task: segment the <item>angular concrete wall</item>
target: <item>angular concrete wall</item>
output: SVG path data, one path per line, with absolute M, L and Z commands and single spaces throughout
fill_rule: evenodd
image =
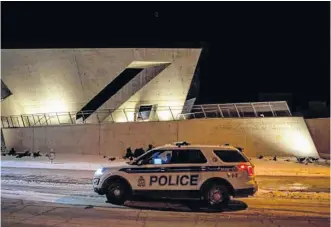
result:
M 144 123 L 121 123 L 94 125 L 56 126 L 12 129 L 10 128 L 3 129 L 4 136 L 7 148 L 13 147 L 19 150 L 27 149 L 34 150 L 40 149 L 44 152 L 51 148 L 60 153 L 91 154 L 109 155 L 118 156 L 123 155 L 127 147 L 137 148 L 141 147 L 146 148 L 150 143 L 156 146 L 184 140 L 197 144 L 219 144 L 230 143 L 234 145 L 245 147 L 245 151 L 249 156 L 266 155 L 271 155 L 286 156 L 290 155 L 301 156 L 318 156 L 316 149 L 303 118 L 297 117 L 281 118 L 211 119 L 201 119 L 182 121 L 148 122 Z
M 186 140 L 198 144 L 220 144 L 229 143 L 235 145 L 244 147 L 247 154 L 251 156 L 264 155 L 276 155 L 280 156 L 284 155 L 307 156 L 318 156 L 317 152 L 306 125 L 303 118 L 299 117 L 281 117 L 277 118 L 242 118 L 208 119 L 202 119 L 183 121 L 179 124 L 178 136 L 180 140 Z
M 13 147 L 18 151 L 22 151 L 26 149 L 30 149 L 30 151 L 36 151 L 40 149 L 43 152 L 47 152 L 51 150 L 49 149 L 54 149 L 55 152 L 65 153 L 82 154 L 99 154 L 100 150 L 100 125 L 78 125 L 73 127 L 71 126 L 63 126 L 31 128 L 20 128 L 3 130 L 5 140 L 7 148 L 9 149 Z
M 139 83 L 131 83 L 124 89 L 119 90 L 117 97 L 103 104 L 102 108 L 116 108 L 120 105 L 124 108 L 134 107 L 138 104 L 151 103 L 161 105 L 170 105 L 183 106 L 201 50 L 197 49 L 149 49 L 120 48 L 116 49 L 46 49 L 24 50 L 1 50 L 1 74 L 3 82 L 7 85 L 13 94 L 1 103 L 3 116 L 26 114 L 58 112 L 78 111 L 89 101 L 112 81 L 133 62 L 166 62 L 171 65 L 147 84 L 143 89 L 130 99 L 126 98 L 122 100 L 122 96 L 127 96 L 133 90 L 132 86 L 142 88 L 145 82 L 140 79 Z M 126 105 L 124 101 L 128 101 Z
M 141 147 L 145 149 L 147 148 L 148 144 L 158 145 L 168 143 L 172 143 L 173 141 L 177 141 L 177 136 L 178 126 L 177 122 L 171 121 L 167 122 L 163 122 L 127 123 L 102 124 L 100 130 L 101 134 L 100 143 L 100 153 L 106 155 L 121 156 L 125 154 L 126 148 L 130 146 L 133 150 Z
M 330 158 L 330 118 L 322 118 L 320 119 L 307 119 L 305 120 L 313 140 L 318 151 L 320 156 L 324 158 Z

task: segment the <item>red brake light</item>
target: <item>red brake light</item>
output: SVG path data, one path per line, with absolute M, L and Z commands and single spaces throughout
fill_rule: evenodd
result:
M 247 169 L 247 165 L 243 164 L 240 164 L 242 165 L 239 165 L 239 169 L 243 170 Z
M 253 176 L 254 174 L 254 170 L 253 166 L 244 164 L 241 164 L 238 166 L 239 170 L 246 171 L 247 171 L 247 172 L 249 176 Z

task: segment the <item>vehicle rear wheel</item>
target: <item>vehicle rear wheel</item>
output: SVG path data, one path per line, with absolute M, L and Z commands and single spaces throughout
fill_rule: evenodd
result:
M 130 189 L 126 183 L 119 181 L 113 181 L 115 182 L 110 182 L 108 186 L 106 195 L 108 202 L 117 205 L 123 205 L 126 201 L 130 199 L 131 195 L 131 193 Z
M 230 200 L 230 197 L 228 189 L 225 185 L 215 183 L 206 188 L 206 189 L 204 193 L 205 202 L 207 202 L 208 206 L 212 207 L 213 208 L 222 208 L 227 206 Z

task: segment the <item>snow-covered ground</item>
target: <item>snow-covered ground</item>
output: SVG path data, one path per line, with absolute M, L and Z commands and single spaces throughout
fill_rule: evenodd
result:
M 109 157 L 104 158 L 103 156 L 91 155 L 79 155 L 61 154 L 57 154 L 55 158 L 51 164 L 51 160 L 44 156 L 36 158 L 30 157 L 24 157 L 19 159 L 11 156 L 1 156 L 1 166 L 4 167 L 27 168 L 33 168 L 54 169 L 58 169 L 79 170 L 95 170 L 102 166 L 110 166 L 123 164 L 126 161 L 123 159 L 118 159 L 112 162 L 108 160 Z
M 330 160 L 319 160 L 315 163 L 311 163 L 305 164 L 297 163 L 296 157 L 290 158 L 278 158 L 277 161 L 273 161 L 271 157 L 267 157 L 262 159 L 252 158 L 251 161 L 255 167 L 255 175 L 264 175 L 287 176 L 330 176 Z
M 324 192 L 305 192 L 295 191 L 297 192 L 289 191 L 283 191 L 271 190 L 267 190 L 259 189 L 255 196 L 253 197 L 260 198 L 275 198 L 280 199 L 278 198 L 295 199 L 311 199 L 315 201 L 326 200 L 330 200 L 330 193 Z
M 109 157 L 90 155 L 79 155 L 61 154 L 57 154 L 53 163 L 45 156 L 36 158 L 30 157 L 24 157 L 19 159 L 11 156 L 1 156 L 1 166 L 4 167 L 29 168 L 58 169 L 81 170 L 95 170 L 102 166 L 114 166 L 124 164 L 126 160 L 118 158 L 114 161 L 108 161 Z M 271 157 L 264 157 L 263 159 L 251 158 L 251 162 L 255 165 L 255 175 L 262 175 L 285 176 L 330 176 L 330 160 L 319 160 L 315 163 L 301 164 L 297 162 L 295 157 L 287 158 L 278 158 L 277 161 L 273 161 Z

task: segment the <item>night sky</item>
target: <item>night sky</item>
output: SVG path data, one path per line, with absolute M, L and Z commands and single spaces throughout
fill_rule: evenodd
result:
M 306 106 L 308 100 L 317 100 L 330 102 L 330 2 L 211 2 L 207 3 L 195 2 L 147 2 L 143 3 L 131 2 L 74 3 L 58 2 L 32 3 L 2 2 L 2 48 L 33 48 L 140 47 L 198 47 L 202 44 L 208 46 L 208 54 L 201 66 L 199 103 L 220 103 L 258 101 L 258 92 L 286 92 L 293 93 L 294 105 Z

